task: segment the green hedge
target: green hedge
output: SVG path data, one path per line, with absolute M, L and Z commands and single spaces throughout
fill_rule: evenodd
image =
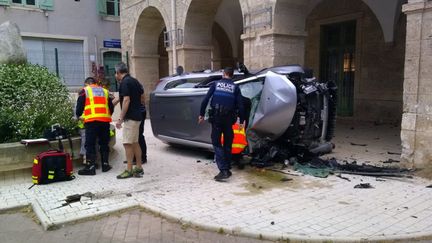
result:
M 67 89 L 55 74 L 51 73 L 47 68 L 31 64 L 2 64 L 0 67 L 0 142 L 14 142 L 26 138 L 41 138 L 45 129 L 49 128 L 52 124 L 59 123 L 70 131 L 74 130 L 77 122 L 73 120 L 73 114 L 72 103 Z

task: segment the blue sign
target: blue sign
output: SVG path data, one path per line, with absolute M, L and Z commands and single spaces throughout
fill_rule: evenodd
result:
M 103 46 L 106 48 L 121 48 L 121 40 L 119 39 L 108 39 L 103 41 Z

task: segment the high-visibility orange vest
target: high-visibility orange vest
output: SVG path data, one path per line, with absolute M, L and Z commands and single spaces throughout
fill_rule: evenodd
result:
M 247 141 L 244 127 L 243 129 L 239 130 L 239 126 L 241 126 L 237 123 L 235 123 L 232 127 L 234 134 L 231 153 L 234 154 L 241 154 L 247 145 Z M 223 137 L 222 135 L 221 142 L 223 145 Z
M 110 122 L 112 121 L 110 112 L 108 104 L 109 99 L 109 95 L 107 90 L 99 86 L 95 85 L 90 85 L 84 88 L 86 96 L 84 112 L 83 116 L 84 120 L 84 123 L 96 121 L 106 122 Z

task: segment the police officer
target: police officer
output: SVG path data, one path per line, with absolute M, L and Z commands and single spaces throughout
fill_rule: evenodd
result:
M 212 125 L 212 131 L 211 135 L 213 148 L 215 153 L 215 159 L 220 173 L 213 178 L 217 181 L 222 181 L 228 178 L 233 174 L 230 172 L 231 166 L 231 149 L 234 135 L 233 134 L 232 125 L 236 122 L 238 113 L 240 120 L 240 129 L 244 128 L 244 111 L 240 89 L 232 80 L 234 70 L 230 67 L 224 68 L 224 70 L 222 79 L 213 83 L 208 92 L 201 105 L 200 114 L 198 118 L 198 123 L 201 123 L 204 119 L 205 110 L 210 99 L 212 98 L 210 105 L 211 109 L 209 113 L 209 121 Z M 223 133 L 224 139 L 224 145 L 221 144 L 221 137 Z
M 96 153 L 96 139 L 99 139 L 100 150 L 102 166 L 102 172 L 107 172 L 112 168 L 109 164 L 109 147 L 111 114 L 113 113 L 114 107 L 110 96 L 108 90 L 98 85 L 96 79 L 90 77 L 85 80 L 90 84 L 84 88 L 79 94 L 76 107 L 76 116 L 81 117 L 82 116 L 84 120 L 85 134 L 86 164 L 85 168 L 78 171 L 78 175 L 96 175 L 95 167 Z

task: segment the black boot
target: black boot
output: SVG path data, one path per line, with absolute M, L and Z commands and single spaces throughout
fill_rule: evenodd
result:
M 78 171 L 78 174 L 81 175 L 94 175 L 96 174 L 96 170 L 94 162 L 90 161 L 87 161 L 87 162 L 86 166 L 82 169 Z
M 232 174 L 229 170 L 222 170 L 224 171 L 220 171 L 220 173 L 213 178 L 217 181 L 224 181 L 224 180 L 229 178 Z
M 102 172 L 106 172 L 110 170 L 111 170 L 112 167 L 110 166 L 108 160 L 109 162 L 109 153 L 107 152 L 103 152 L 105 153 L 101 153 L 102 168 Z
M 102 166 L 102 172 L 106 172 L 112 169 L 112 167 L 107 163 L 103 163 Z

